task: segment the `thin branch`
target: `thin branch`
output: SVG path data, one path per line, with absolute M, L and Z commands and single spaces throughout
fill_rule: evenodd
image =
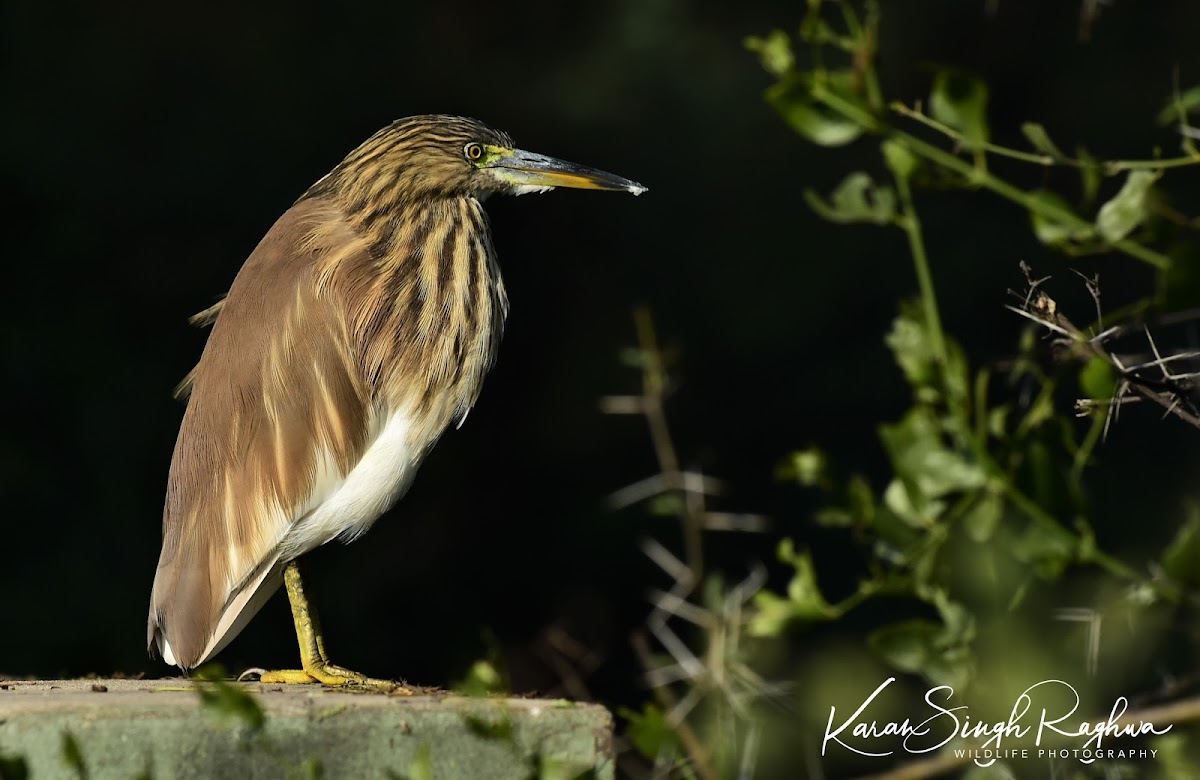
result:
M 1111 176 L 1132 170 L 1156 170 L 1200 165 L 1200 155 L 1186 155 L 1173 158 L 1141 160 L 1123 160 L 1098 162 L 1074 158 L 1027 152 L 991 143 L 985 143 L 981 147 L 985 152 L 1046 167 L 1061 166 L 1074 168 L 1099 167 L 1105 175 Z M 920 111 L 895 101 L 890 107 L 894 112 L 932 129 L 961 145 L 968 144 L 967 139 L 959 132 Z

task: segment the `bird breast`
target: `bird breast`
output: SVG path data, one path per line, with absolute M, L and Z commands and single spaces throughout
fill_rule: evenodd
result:
M 482 205 L 474 197 L 433 200 L 402 209 L 389 217 L 367 214 L 353 221 L 356 240 L 336 239 L 333 251 L 318 252 L 323 258 L 318 285 L 343 303 L 350 345 L 374 409 L 368 449 L 344 478 L 332 462 L 318 472 L 317 483 L 326 478 L 334 482 L 312 494 L 326 496 L 289 534 L 284 551 L 299 554 L 338 535 L 347 540 L 358 536 L 402 495 L 428 451 L 451 423 L 464 418 L 477 399 L 487 371 L 495 359 L 508 304 Z

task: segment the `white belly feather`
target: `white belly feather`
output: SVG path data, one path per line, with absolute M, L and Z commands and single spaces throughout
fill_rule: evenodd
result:
M 388 420 L 361 458 L 344 478 L 337 471 L 331 457 L 319 458 L 310 507 L 287 531 L 280 543 L 280 559 L 284 561 L 293 559 L 339 536 L 347 542 L 364 533 L 378 517 L 394 505 L 410 485 L 418 466 L 410 445 L 411 425 L 407 413 L 395 412 Z

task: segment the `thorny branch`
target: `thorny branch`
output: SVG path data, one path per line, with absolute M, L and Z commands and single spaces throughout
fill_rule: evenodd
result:
M 1165 411 L 1164 416 L 1171 415 L 1200 429 L 1200 411 L 1194 401 L 1200 372 L 1174 373 L 1174 364 L 1200 358 L 1200 352 L 1179 352 L 1162 355 L 1146 323 L 1115 325 L 1090 335 L 1073 324 L 1059 309 L 1057 302 L 1040 288 L 1050 277 L 1036 278 L 1024 261 L 1020 265 L 1026 277 L 1027 290 L 1018 296 L 1023 300 L 1020 306 L 1006 306 L 1012 311 L 1039 324 L 1054 335 L 1052 342 L 1060 358 L 1082 362 L 1094 358 L 1102 359 L 1111 366 L 1117 381 L 1110 399 L 1080 399 L 1076 401 L 1076 411 L 1081 417 L 1101 408 L 1106 409 L 1105 434 L 1116 419 L 1122 406 L 1131 403 L 1147 401 L 1160 405 Z M 1140 332 L 1148 344 L 1148 355 L 1124 355 L 1116 353 L 1114 344 L 1121 338 Z M 1096 306 L 1097 322 L 1101 322 L 1099 277 L 1083 277 Z
M 749 716 L 751 703 L 761 698 L 780 696 L 781 687 L 759 677 L 742 659 L 739 647 L 746 605 L 767 580 L 764 567 L 756 567 L 745 580 L 727 591 L 717 603 L 699 603 L 695 595 L 704 579 L 703 531 L 761 531 L 767 522 L 762 516 L 711 511 L 707 499 L 721 492 L 719 481 L 682 467 L 666 418 L 665 402 L 673 388 L 648 310 L 639 308 L 634 314 L 638 338 L 637 364 L 642 372 L 642 394 L 605 397 L 600 405 L 605 413 L 640 415 L 646 419 L 659 471 L 609 495 L 608 505 L 618 509 L 663 495 L 676 495 L 680 500 L 674 512 L 681 524 L 684 543 L 683 561 L 654 539 L 643 540 L 642 551 L 674 581 L 669 590 L 651 592 L 652 610 L 646 621 L 646 632 L 638 631 L 631 642 L 645 673 L 645 682 L 652 690 L 686 756 L 686 772 L 703 780 L 715 780 L 719 776 L 709 734 L 700 734 L 688 718 L 705 699 L 714 694 L 747 725 L 738 777 L 752 778 L 758 753 L 759 729 Z M 704 652 L 695 653 L 670 624 L 674 619 L 693 625 L 705 634 Z M 655 767 L 655 778 L 663 770 L 671 772 L 672 756 L 660 756 Z M 670 658 L 665 662 L 651 652 L 647 631 Z M 685 683 L 686 691 L 677 696 L 671 686 Z

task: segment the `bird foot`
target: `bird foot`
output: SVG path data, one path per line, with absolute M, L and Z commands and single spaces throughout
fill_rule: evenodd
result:
M 325 662 L 312 665 L 308 669 L 286 670 L 268 670 L 257 668 L 248 669 L 240 676 L 239 680 L 251 675 L 257 675 L 259 682 L 266 684 L 306 684 L 319 683 L 327 686 L 368 690 L 399 695 L 412 695 L 414 691 L 394 681 L 371 678 L 336 665 Z

